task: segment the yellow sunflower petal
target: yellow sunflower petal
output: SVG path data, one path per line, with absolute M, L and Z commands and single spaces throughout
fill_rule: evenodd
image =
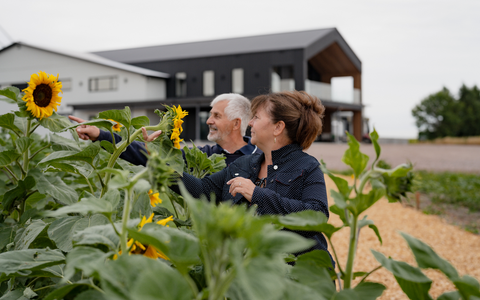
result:
M 173 216 L 171 216 L 169 217 L 158 221 L 157 224 L 164 226 L 167 225 L 165 224 L 171 221 L 173 221 Z

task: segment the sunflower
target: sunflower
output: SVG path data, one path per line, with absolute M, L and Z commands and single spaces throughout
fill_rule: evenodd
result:
M 140 254 L 147 257 L 154 259 L 161 258 L 166 260 L 170 260 L 165 254 L 153 246 L 149 245 L 145 245 L 133 239 L 129 239 L 126 246 L 130 249 L 128 254 Z M 144 225 L 153 221 L 153 212 L 148 219 L 144 215 L 139 225 L 139 232 L 143 227 Z M 156 224 L 169 227 L 166 223 L 173 221 L 173 216 L 160 220 Z M 117 255 L 114 255 L 113 260 L 117 259 Z M 121 251 L 118 252 L 121 254 Z
M 154 192 L 150 189 L 148 193 L 150 200 L 151 206 L 155 207 L 157 204 L 161 204 L 162 202 L 162 201 L 159 197 L 159 193 L 152 193 Z
M 173 142 L 174 146 L 178 149 L 180 149 L 180 142 L 184 139 L 180 139 L 180 135 L 183 130 L 182 125 L 184 121 L 182 120 L 187 114 L 188 116 L 188 112 L 183 110 L 182 109 L 180 105 L 178 105 L 178 107 L 173 106 L 173 110 L 175 114 L 175 116 L 173 119 L 174 127 L 172 130 L 171 138 L 170 138 Z
M 31 112 L 33 116 L 41 120 L 42 118 L 51 116 L 53 114 L 53 110 L 57 111 L 57 106 L 59 106 L 62 98 L 57 95 L 64 92 L 61 91 L 62 83 L 58 81 L 58 76 L 50 75 L 40 70 L 38 75 L 35 73 L 31 75 L 30 82 L 28 82 L 28 87 L 22 90 L 25 94 L 22 99 L 26 102 L 27 110 Z
M 113 131 L 119 132 L 121 131 L 121 127 L 123 127 L 123 125 L 116 121 L 112 119 L 106 119 L 108 120 L 116 123 L 116 124 L 112 126 Z

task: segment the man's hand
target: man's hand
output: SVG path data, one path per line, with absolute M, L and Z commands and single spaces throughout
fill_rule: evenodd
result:
M 143 137 L 146 143 L 147 142 L 151 142 L 155 140 L 162 132 L 161 130 L 156 131 L 154 132 L 150 135 L 148 135 L 147 131 L 144 126 L 143 128 L 142 126 L 142 131 Z
M 98 127 L 89 125 L 81 125 L 76 128 L 79 137 L 84 140 L 89 140 L 96 141 L 100 133 L 100 129 Z M 143 139 L 144 137 L 145 142 L 150 142 L 156 139 L 162 132 L 161 130 L 153 132 L 152 134 L 148 135 L 147 131 L 144 126 L 143 128 L 142 126 Z M 69 115 L 69 119 L 74 121 L 78 123 L 82 123 L 86 122 L 86 121 L 80 118 L 73 116 Z
M 96 141 L 100 133 L 100 129 L 98 127 L 89 125 L 81 125 L 76 128 L 76 130 L 78 135 L 81 139 L 85 140 L 89 140 Z M 83 123 L 87 121 L 74 116 L 68 115 L 69 119 L 74 121 L 78 123 Z

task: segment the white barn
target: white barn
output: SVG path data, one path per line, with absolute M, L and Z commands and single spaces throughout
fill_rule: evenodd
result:
M 143 115 L 148 116 L 154 124 L 158 119 L 154 113 L 152 107 L 161 108 L 166 98 L 166 79 L 169 78 L 169 74 L 164 73 L 109 60 L 90 53 L 78 53 L 48 49 L 18 42 L 0 50 L 0 88 L 13 85 L 22 88 L 26 87 L 31 75 L 40 71 L 55 75 L 59 74 L 59 78 L 63 85 L 62 103 L 58 110 L 60 114 L 72 114 L 88 120 L 93 117 L 101 111 L 112 109 L 112 104 L 130 106 L 132 113 L 132 117 Z M 4 114 L 16 107 L 0 100 L 0 114 Z

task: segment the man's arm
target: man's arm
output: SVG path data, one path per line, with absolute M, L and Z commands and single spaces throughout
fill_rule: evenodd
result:
M 144 144 L 134 140 L 120 156 L 120 158 L 124 159 L 136 165 L 146 165 L 147 159 L 145 155 L 147 151 Z M 101 131 L 98 127 L 89 125 L 81 125 L 76 128 L 77 133 L 81 139 L 86 140 L 90 140 L 94 141 L 99 140 L 106 140 L 112 143 L 112 136 L 109 132 Z M 154 140 L 162 133 L 160 130 L 148 135 L 147 130 L 142 126 L 142 130 L 144 141 L 149 142 Z M 78 123 L 82 123 L 87 122 L 80 118 L 73 116 L 69 116 L 70 119 Z M 121 137 L 114 133 L 115 139 L 115 143 L 121 142 Z

